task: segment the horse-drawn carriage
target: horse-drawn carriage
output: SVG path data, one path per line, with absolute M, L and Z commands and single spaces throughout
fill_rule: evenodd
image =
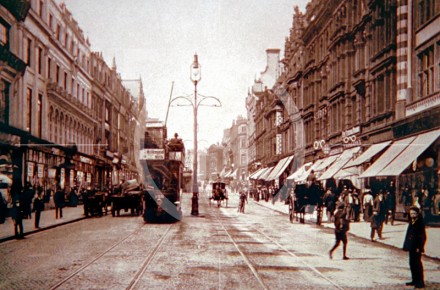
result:
M 300 223 L 304 223 L 305 222 L 304 218 L 305 214 L 313 214 L 316 208 L 317 213 L 317 217 L 316 222 L 319 226 L 322 220 L 322 214 L 323 200 L 324 190 L 319 182 L 314 182 L 312 183 L 296 184 L 294 190 L 291 190 L 287 198 L 287 202 L 289 206 L 289 218 L 292 223 L 296 219 L 298 222 L 298 214 Z
M 226 184 L 222 182 L 214 182 L 216 183 L 212 183 L 212 190 L 211 195 L 209 198 L 209 203 L 211 207 L 211 201 L 215 201 L 217 202 L 217 206 L 220 207 L 222 202 L 225 201 L 226 205 L 224 206 L 227 207 L 228 205 L 228 193 L 226 189 Z
M 136 180 L 130 180 L 121 185 L 121 190 L 117 192 L 110 197 L 111 207 L 112 216 L 119 216 L 122 209 L 126 212 L 130 211 L 131 215 L 135 215 L 139 216 L 143 210 L 143 193 L 142 189 Z

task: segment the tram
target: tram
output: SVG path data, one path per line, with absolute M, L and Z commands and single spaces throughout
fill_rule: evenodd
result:
M 166 141 L 166 126 L 155 128 L 157 134 L 153 134 L 151 128 L 146 127 L 150 135 L 163 136 L 163 142 L 152 142 L 146 138 L 143 148 L 140 153 L 140 160 L 143 170 L 144 198 L 144 210 L 143 217 L 145 222 L 178 221 L 182 220 L 181 197 L 183 185 L 183 178 L 184 146 L 182 141 L 176 133 L 174 138 Z

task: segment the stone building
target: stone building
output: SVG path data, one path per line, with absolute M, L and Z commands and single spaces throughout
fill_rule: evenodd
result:
M 63 187 L 93 185 L 108 187 L 122 179 L 137 176 L 133 140 L 135 131 L 132 123 L 138 121 L 143 109 L 143 96 L 135 100 L 123 85 L 115 65 L 110 69 L 104 62 L 101 53 L 91 52 L 90 43 L 74 18 L 64 4 L 58 5 L 52 0 L 33 0 L 29 1 L 6 1 L 0 6 L 2 13 L 7 9 L 21 11 L 26 4 L 31 6 L 26 16 L 19 21 L 5 22 L 11 15 L 1 15 L 6 28 L 10 52 L 23 61 L 26 69 L 8 82 L 3 94 L 8 101 L 7 115 L 4 120 L 15 132 L 20 149 L 19 157 L 24 161 L 19 163 L 22 180 L 52 188 L 56 185 Z
M 282 73 L 274 85 L 264 92 L 266 101 L 258 100 L 253 114 L 256 125 L 255 143 L 267 142 L 264 150 L 257 150 L 257 160 L 262 160 L 263 166 L 270 166 L 277 144 L 267 140 L 267 131 L 288 132 L 282 142 L 284 151 L 295 156 L 294 170 L 309 161 L 321 180 L 351 178 L 359 187 L 372 186 L 375 190 L 394 180 L 399 190 L 406 183 L 416 191 L 426 184 L 434 193 L 439 188 L 438 180 L 440 109 L 439 38 L 440 5 L 436 1 L 352 0 L 326 1 L 311 0 L 303 13 L 295 7 L 292 27 L 285 43 Z M 282 118 L 280 127 L 270 124 L 271 112 L 277 112 L 280 108 Z M 267 121 L 269 126 L 260 128 L 258 122 Z

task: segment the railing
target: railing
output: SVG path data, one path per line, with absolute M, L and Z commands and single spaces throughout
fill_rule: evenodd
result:
M 411 104 L 406 107 L 406 115 L 407 117 L 426 110 L 436 106 L 440 104 L 440 91 L 433 94 L 426 98 L 417 101 Z

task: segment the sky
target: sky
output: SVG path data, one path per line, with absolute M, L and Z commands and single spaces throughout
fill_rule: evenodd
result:
M 142 79 L 147 106 L 148 116 L 165 120 L 169 99 L 194 94 L 194 85 L 190 79 L 190 67 L 194 58 L 194 53 L 198 54 L 202 77 L 197 87 L 198 94 L 219 98 L 222 107 L 202 106 L 214 104 L 209 99 L 202 102 L 198 112 L 198 131 L 199 149 L 206 148 L 210 145 L 221 141 L 224 129 L 230 128 L 234 119 L 239 115 L 246 117 L 245 101 L 249 88 L 266 66 L 266 48 L 281 48 L 280 58 L 283 58 L 285 40 L 292 26 L 294 6 L 298 6 L 302 12 L 308 0 L 101 0 L 55 0 L 59 3 L 64 2 L 81 28 L 89 39 L 93 51 L 101 51 L 106 62 L 110 67 L 115 57 L 117 69 L 123 79 Z M 193 109 L 189 106 L 179 106 L 187 103 L 176 100 L 169 109 L 167 124 L 169 138 L 176 132 L 184 141 L 187 148 L 193 148 Z

